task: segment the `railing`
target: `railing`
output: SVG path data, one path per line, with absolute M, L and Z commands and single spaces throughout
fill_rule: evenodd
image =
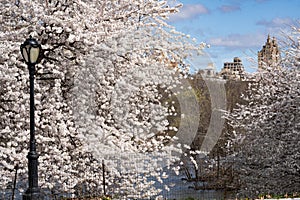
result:
M 136 162 L 132 159 L 126 160 L 112 157 L 108 160 L 99 162 L 102 169 L 100 178 L 93 180 L 96 186 L 92 188 L 88 186 L 90 182 L 83 182 L 71 190 L 62 192 L 55 192 L 49 188 L 41 188 L 44 195 L 44 200 L 61 199 L 88 199 L 88 197 L 96 197 L 109 196 L 115 199 L 203 199 L 207 200 L 212 199 L 229 199 L 229 193 L 219 190 L 196 190 L 193 182 L 186 180 L 186 175 L 183 169 L 178 176 L 174 171 L 165 167 L 164 171 L 166 175 L 162 182 L 158 181 L 155 177 L 150 175 L 153 172 L 151 167 L 153 165 L 152 160 L 148 157 L 144 159 L 136 157 Z M 0 200 L 21 200 L 25 188 L 21 188 L 21 181 L 18 175 L 18 168 L 17 166 L 13 172 L 12 170 L 12 181 L 4 188 L 0 188 Z M 149 196 L 145 195 L 147 192 L 153 189 L 157 189 L 161 191 L 155 195 L 150 194 Z M 119 175 L 117 176 L 112 172 L 110 168 L 113 164 L 118 171 Z M 129 179 L 133 185 L 127 189 L 124 186 Z M 149 185 L 143 189 L 144 183 Z M 149 184 L 152 180 L 153 184 Z M 197 184 L 204 184 L 200 182 Z M 84 172 L 87 174 L 90 172 Z

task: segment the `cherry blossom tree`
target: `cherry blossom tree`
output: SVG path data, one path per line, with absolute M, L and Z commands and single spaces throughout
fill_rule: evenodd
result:
M 257 81 L 250 83 L 248 92 L 242 96 L 248 102 L 231 113 L 230 118 L 232 125 L 235 129 L 235 135 L 234 140 L 240 147 L 234 155 L 237 170 L 239 171 L 239 180 L 241 184 L 241 194 L 250 197 L 256 197 L 260 194 L 291 194 L 294 192 L 299 192 L 300 184 L 300 151 L 299 147 L 300 135 L 299 123 L 300 81 L 299 65 L 300 45 L 300 33 L 299 28 L 294 28 L 294 33 L 289 36 L 289 42 L 287 47 L 282 47 L 284 55 L 280 64 L 274 67 L 267 66 L 262 70 L 256 74 Z
M 77 187 L 87 184 L 86 189 L 102 192 L 102 169 L 100 164 L 102 160 L 106 161 L 106 169 L 109 176 L 107 180 L 115 194 L 137 198 L 155 195 L 160 192 L 153 185 L 153 178 L 162 182 L 162 177 L 167 177 L 162 170 L 165 166 L 170 167 L 173 162 L 178 160 L 178 154 L 173 153 L 182 151 L 179 145 L 166 145 L 175 139 L 165 134 L 168 129 L 177 129 L 168 125 L 167 116 L 175 113 L 169 107 L 161 104 L 159 88 L 169 92 L 183 81 L 185 65 L 184 60 L 189 54 L 190 50 L 199 51 L 205 45 L 198 45 L 187 36 L 178 32 L 165 22 L 169 15 L 178 11 L 180 6 L 172 6 L 161 0 L 144 1 L 140 0 L 133 1 L 129 0 L 121 1 L 110 0 L 100 1 L 93 0 L 55 1 L 26 0 L 8 1 L 2 1 L 0 32 L 0 77 L 1 82 L 0 125 L 1 129 L 0 152 L 1 189 L 5 187 L 12 179 L 14 167 L 18 165 L 18 188 L 26 189 L 27 170 L 26 166 L 27 144 L 29 140 L 29 110 L 28 73 L 19 53 L 19 45 L 30 35 L 38 39 L 43 49 L 43 60 L 37 65 L 35 105 L 36 129 L 39 156 L 39 180 L 41 187 L 48 188 L 51 193 L 55 194 L 64 192 L 73 193 Z M 132 163 L 142 163 L 151 157 L 151 163 L 138 167 L 132 167 Z M 113 158 L 130 163 L 129 165 L 112 162 Z

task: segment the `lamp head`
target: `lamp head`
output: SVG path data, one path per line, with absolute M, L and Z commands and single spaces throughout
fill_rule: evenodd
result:
M 30 36 L 28 39 L 27 38 L 23 44 L 21 44 L 20 48 L 22 56 L 26 63 L 27 64 L 33 64 L 33 65 L 38 63 L 41 50 L 41 45 L 35 39 Z

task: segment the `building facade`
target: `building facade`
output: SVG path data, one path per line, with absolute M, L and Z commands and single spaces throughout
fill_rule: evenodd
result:
M 240 58 L 236 57 L 233 60 L 233 62 L 225 62 L 223 67 L 220 73 L 220 76 L 224 79 L 229 80 L 244 80 L 245 76 L 245 72 L 244 67 Z
M 280 61 L 280 53 L 278 45 L 276 40 L 274 36 L 271 40 L 270 35 L 268 35 L 267 41 L 263 47 L 259 52 L 258 50 L 258 69 L 264 69 L 267 67 L 273 67 L 277 65 Z

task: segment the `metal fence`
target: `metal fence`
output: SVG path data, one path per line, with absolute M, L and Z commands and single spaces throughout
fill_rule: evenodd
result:
M 197 199 L 206 200 L 231 199 L 235 199 L 233 194 L 220 190 L 196 190 L 194 185 L 200 185 L 205 183 L 194 181 L 187 181 L 184 171 L 178 171 L 181 173 L 177 174 L 166 166 L 163 172 L 167 175 L 162 182 L 159 181 L 150 174 L 154 172 L 152 160 L 148 157 L 143 159 L 133 155 L 136 159 L 121 159 L 116 157 L 112 157 L 99 163 L 102 170 L 102 178 L 94 181 L 99 185 L 92 189 L 88 187 L 88 183 L 78 184 L 76 189 L 71 191 L 60 193 L 56 193 L 48 188 L 41 188 L 44 196 L 44 200 L 59 199 L 92 199 L 90 197 L 100 197 L 104 195 L 110 196 L 114 199 L 166 199 L 179 200 L 190 199 L 188 200 Z M 11 199 L 16 200 L 21 200 L 25 188 L 21 188 L 20 180 L 18 180 L 17 169 L 12 172 L 12 181 L 4 188 L 0 188 L 0 199 L 7 200 Z M 134 196 L 125 194 L 125 189 L 129 193 L 134 190 L 138 190 L 142 193 L 150 192 L 152 187 L 161 191 L 157 194 L 147 196 L 139 195 Z M 127 189 L 122 187 L 129 178 L 133 187 Z M 151 186 L 143 188 L 141 185 L 144 181 L 150 181 L 154 182 Z M 110 167 L 112 164 L 119 174 L 118 176 L 114 177 Z M 160 162 L 164 162 L 163 158 Z

